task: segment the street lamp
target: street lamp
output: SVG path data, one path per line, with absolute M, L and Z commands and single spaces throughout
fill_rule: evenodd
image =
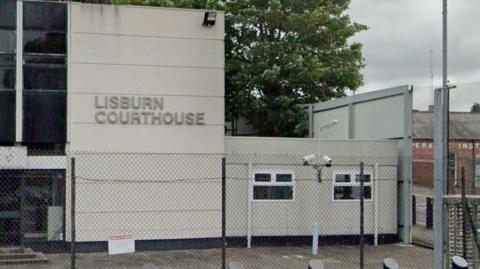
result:
M 336 125 L 339 121 L 337 119 L 333 119 L 331 122 L 320 127 L 318 133 L 318 154 L 316 158 L 315 163 L 313 166 L 317 171 L 317 177 L 315 201 L 315 205 L 314 222 L 312 236 L 312 255 L 317 255 L 318 251 L 318 246 L 319 226 L 318 222 L 320 217 L 319 215 L 320 207 L 320 188 L 321 178 L 322 166 L 331 167 L 332 160 L 327 156 L 320 157 L 321 147 L 321 136 L 322 130 L 329 128 Z M 323 161 L 326 164 L 322 164 Z
M 320 132 L 323 129 L 331 127 L 335 125 L 339 122 L 337 119 L 333 119 L 331 122 L 320 127 Z M 320 135 L 322 133 L 319 133 L 319 137 Z

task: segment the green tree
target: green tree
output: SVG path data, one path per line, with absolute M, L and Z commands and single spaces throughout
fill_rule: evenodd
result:
M 112 4 L 121 4 L 138 5 L 155 6 L 166 7 L 189 8 L 199 9 L 205 7 L 211 9 L 217 9 L 221 6 L 218 0 L 102 0 L 105 1 L 111 1 Z M 89 0 L 94 1 L 96 0 Z
M 480 113 L 480 103 L 474 103 L 471 108 L 470 111 L 473 113 Z
M 353 23 L 345 12 L 351 4 L 349 0 L 228 0 L 225 4 L 217 0 L 88 0 L 93 2 L 110 1 L 114 4 L 124 4 L 190 8 L 203 8 L 206 4 L 208 9 L 226 9 L 226 119 L 231 120 L 242 116 L 263 136 L 303 136 L 306 131 L 307 115 L 301 104 L 320 102 L 344 96 L 347 89 L 355 90 L 364 83 L 360 70 L 364 67 L 361 43 L 350 43 L 349 39 L 357 33 L 368 28 L 364 25 Z
M 264 136 L 301 136 L 305 133 L 306 113 L 300 108 L 300 104 L 319 102 L 339 97 L 345 96 L 347 89 L 356 89 L 363 84 L 363 77 L 360 71 L 363 67 L 362 45 L 358 43 L 350 43 L 349 39 L 357 33 L 368 28 L 364 25 L 353 23 L 345 12 L 349 8 L 350 0 L 237 0 L 227 2 L 226 49 L 226 119 L 242 116 Z

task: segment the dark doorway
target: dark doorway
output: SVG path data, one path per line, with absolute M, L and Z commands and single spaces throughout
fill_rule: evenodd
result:
M 63 224 L 65 174 L 65 170 L 0 170 L 0 245 L 9 246 L 25 245 L 31 243 L 63 240 L 64 229 Z

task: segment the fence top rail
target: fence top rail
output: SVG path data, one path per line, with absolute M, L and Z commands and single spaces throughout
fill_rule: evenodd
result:
M 444 204 L 450 205 L 448 204 L 457 205 L 462 204 L 462 198 L 460 194 L 456 195 L 448 195 L 443 197 Z M 480 205 L 480 195 L 466 195 L 467 202 L 470 204 Z

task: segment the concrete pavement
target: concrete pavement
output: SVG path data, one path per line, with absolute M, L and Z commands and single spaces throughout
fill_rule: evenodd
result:
M 355 246 L 321 246 L 319 250 L 319 256 L 312 256 L 310 247 L 297 247 L 239 248 L 227 248 L 227 263 L 231 261 L 237 261 L 242 263 L 246 269 L 295 269 L 307 268 L 308 261 L 313 258 L 320 259 L 328 269 L 358 269 L 359 259 L 359 248 Z M 125 269 L 136 268 L 141 269 L 144 264 L 150 263 L 158 266 L 162 269 L 221 269 L 221 249 L 207 250 L 160 251 L 150 252 L 140 252 L 134 254 L 111 256 L 105 253 L 77 254 L 77 268 L 86 268 L 93 269 L 98 268 L 107 269 L 120 268 Z M 382 262 L 384 258 L 391 257 L 398 261 L 402 269 L 432 268 L 432 251 L 421 247 L 394 245 L 383 245 L 378 247 L 367 246 L 365 250 L 365 269 L 382 268 Z M 69 265 L 69 258 L 67 254 L 48 255 L 49 261 L 47 265 L 10 266 L 9 269 L 53 269 Z M 7 268 L 0 266 L 1 269 Z

